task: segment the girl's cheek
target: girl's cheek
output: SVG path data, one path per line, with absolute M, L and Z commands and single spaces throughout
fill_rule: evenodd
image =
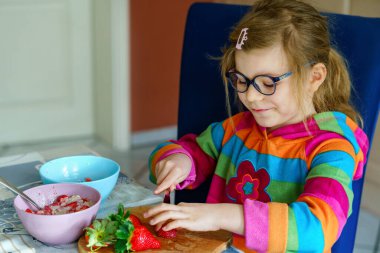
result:
M 239 100 L 245 105 L 245 99 L 243 94 L 239 93 L 238 96 Z

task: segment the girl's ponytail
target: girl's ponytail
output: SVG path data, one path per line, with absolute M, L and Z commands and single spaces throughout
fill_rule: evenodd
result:
M 352 119 L 362 125 L 362 120 L 360 115 L 355 109 L 352 105 L 350 100 L 351 90 L 351 81 L 346 62 L 343 58 L 335 49 L 331 48 L 328 57 L 327 61 L 326 66 L 328 72 L 326 78 L 324 82 L 319 88 L 314 95 L 313 101 L 315 108 L 317 112 L 333 111 L 337 111 L 341 112 L 345 114 Z

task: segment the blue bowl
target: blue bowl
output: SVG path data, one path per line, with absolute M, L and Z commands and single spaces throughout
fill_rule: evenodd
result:
M 112 160 L 103 157 L 87 155 L 89 156 L 74 156 L 64 157 L 52 160 L 44 164 L 40 167 L 39 172 L 43 184 L 60 183 L 78 183 L 90 186 L 96 189 L 100 192 L 103 201 L 109 196 L 116 184 L 120 170 L 120 166 Z M 86 181 L 86 179 L 90 179 L 92 181 Z

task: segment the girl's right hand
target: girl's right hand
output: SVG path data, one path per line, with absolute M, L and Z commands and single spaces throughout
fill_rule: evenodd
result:
M 170 192 L 174 190 L 177 184 L 185 180 L 190 173 L 191 168 L 192 164 L 191 159 L 186 155 L 181 153 L 177 153 L 169 156 L 163 159 L 157 163 L 155 169 L 157 181 L 157 186 L 153 193 L 158 194 L 162 192 Z

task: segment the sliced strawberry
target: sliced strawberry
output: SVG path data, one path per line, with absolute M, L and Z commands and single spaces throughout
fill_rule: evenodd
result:
M 75 209 L 77 206 L 77 202 L 72 202 L 68 204 L 67 203 L 66 207 L 70 207 L 71 209 Z
M 61 195 L 57 197 L 55 201 L 56 202 L 60 203 L 66 198 L 67 200 L 68 196 L 66 195 Z
M 135 227 L 130 243 L 131 243 L 131 249 L 134 251 L 140 251 L 150 249 L 156 249 L 160 248 L 160 243 L 154 236 L 146 227 L 142 226 L 137 226 L 139 227 Z
M 45 206 L 43 209 L 43 213 L 46 215 L 52 215 L 52 210 L 49 206 Z
M 59 202 L 55 202 L 53 203 L 49 206 L 55 207 L 60 206 L 60 203 Z
M 135 228 L 141 225 L 141 222 L 138 217 L 132 214 L 130 214 L 128 219 L 129 219 Z
M 83 205 L 78 211 L 84 210 L 89 208 L 89 206 L 85 205 Z
M 25 210 L 25 212 L 30 213 L 35 213 L 30 209 L 29 208 Z
M 177 230 L 175 229 L 170 230 L 166 231 L 165 231 L 161 228 L 157 231 L 157 235 L 160 237 L 171 239 L 175 238 L 177 234 Z

